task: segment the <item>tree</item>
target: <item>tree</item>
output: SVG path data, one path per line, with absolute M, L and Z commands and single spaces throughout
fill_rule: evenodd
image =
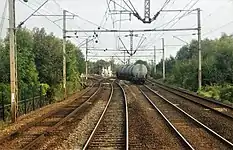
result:
M 0 41 L 0 83 L 9 83 L 10 81 L 10 66 L 9 55 L 9 51 L 7 51 L 5 44 L 3 41 Z
M 221 38 L 213 40 L 205 39 L 201 42 L 202 48 L 202 69 L 203 85 L 221 84 L 228 83 L 233 83 L 233 79 L 232 75 L 233 71 L 233 36 L 229 35 L 223 34 Z M 197 90 L 197 82 L 198 62 L 197 64 L 198 58 L 197 41 L 193 40 L 190 44 L 182 47 L 177 53 L 175 58 L 166 59 L 166 71 L 169 82 L 188 89 L 193 90 Z M 157 66 L 159 74 L 162 67 L 162 60 Z
M 34 34 L 34 47 L 35 59 L 36 67 L 39 73 L 39 79 L 41 83 L 46 83 L 51 86 L 54 85 L 59 84 L 62 80 L 63 57 L 62 48 L 62 41 L 51 34 L 50 35 L 46 35 L 46 31 L 42 28 L 41 30 L 36 28 L 33 30 Z

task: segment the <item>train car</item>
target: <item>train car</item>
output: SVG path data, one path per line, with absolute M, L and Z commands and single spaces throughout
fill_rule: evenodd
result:
M 132 70 L 132 74 L 131 72 L 132 76 L 131 81 L 135 82 L 136 83 L 144 84 L 146 80 L 148 72 L 147 67 L 145 65 L 141 64 L 138 64 L 134 65 L 134 66 Z
M 122 67 L 117 70 L 116 74 L 118 79 L 123 80 L 131 81 L 132 82 L 138 84 L 144 84 L 147 77 L 147 75 L 148 71 L 146 66 L 142 64 L 138 64 L 134 65 L 127 65 Z

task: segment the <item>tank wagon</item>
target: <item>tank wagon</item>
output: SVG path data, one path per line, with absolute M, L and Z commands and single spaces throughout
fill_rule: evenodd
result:
M 125 80 L 130 81 L 137 84 L 144 84 L 147 77 L 147 73 L 148 73 L 147 67 L 143 64 L 138 64 L 134 65 L 129 65 L 123 66 L 117 70 L 116 74 L 117 78 L 121 80 Z

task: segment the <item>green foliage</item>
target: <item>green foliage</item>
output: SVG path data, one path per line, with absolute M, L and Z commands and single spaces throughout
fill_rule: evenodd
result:
M 233 35 L 229 35 L 223 34 L 221 38 L 213 40 L 205 39 L 201 42 L 202 50 L 202 75 L 203 81 L 202 81 L 204 88 L 198 91 L 201 95 L 218 99 L 233 101 L 231 97 L 233 92 L 231 86 L 226 86 L 233 83 Z M 176 57 L 172 58 L 166 59 L 166 72 L 167 82 L 171 84 L 185 88 L 190 90 L 197 91 L 198 89 L 197 81 L 198 77 L 197 73 L 198 71 L 198 50 L 197 48 L 198 44 L 196 40 L 192 40 L 190 44 L 182 47 L 177 53 Z M 157 66 L 157 74 L 153 77 L 161 77 L 162 71 L 162 60 Z
M 198 92 L 199 95 L 206 97 L 213 98 L 220 101 L 224 102 L 229 101 L 229 102 L 233 102 L 233 85 L 229 84 L 224 84 L 222 85 L 210 85 L 210 86 L 208 85 L 204 87 L 200 90 Z
M 90 73 L 97 74 L 101 74 L 102 70 L 103 67 L 107 67 L 111 64 L 110 63 L 104 60 L 98 60 L 95 62 L 88 62 L 90 67 L 89 69 Z
M 32 34 L 31 33 L 31 32 L 26 29 L 21 29 L 17 30 L 17 38 L 16 36 L 17 42 L 17 60 L 19 85 L 21 86 L 22 85 L 33 86 L 38 85 L 38 73 L 36 69 L 35 62 L 35 57 L 33 51 L 33 43 L 34 43 Z
M 7 50 L 5 45 L 6 41 L 5 42 L 1 41 L 0 42 L 0 83 L 6 83 L 6 84 L 10 82 L 10 68 L 9 55 L 9 51 Z
M 46 83 L 51 86 L 57 84 L 59 84 L 62 80 L 62 63 L 63 65 L 62 56 L 62 41 L 51 34 L 47 36 L 44 29 L 38 30 L 40 29 L 35 29 L 33 30 L 34 34 L 34 46 L 33 51 L 34 49 L 36 67 L 39 73 L 39 81 L 43 83 Z
M 212 98 L 217 99 L 215 100 L 220 100 L 221 86 L 216 85 L 210 86 L 208 85 L 204 87 L 202 88 L 204 89 L 198 90 L 198 94 L 205 97 Z
M 40 84 L 41 88 L 41 93 L 42 95 L 46 95 L 47 90 L 50 88 L 48 84 L 42 84 L 44 83 Z
M 4 103 L 9 103 L 10 101 L 10 85 L 9 84 L 1 83 L 0 84 L 0 94 L 2 94 L 3 92 L 4 96 L 3 94 L 4 99 Z M 1 96 L 0 100 L 2 97 L 2 95 L 0 95 Z
M 226 100 L 231 102 L 232 104 L 233 102 L 233 86 L 231 85 L 227 85 L 225 86 L 221 89 L 221 93 L 220 97 L 222 101 L 226 101 Z
M 52 34 L 47 34 L 43 28 L 41 29 L 35 28 L 31 31 L 25 28 L 17 29 L 16 35 L 17 47 L 17 72 L 19 88 L 19 97 L 23 99 L 31 97 L 33 93 L 39 95 L 40 87 L 41 85 L 42 95 L 49 94 L 53 100 L 54 96 L 58 93 L 63 95 L 62 86 L 63 52 L 62 51 L 62 40 L 56 37 Z M 68 41 L 67 42 L 67 81 L 73 84 L 68 85 L 68 90 L 70 89 L 69 93 L 77 90 L 77 88 L 80 88 L 80 80 L 79 76 L 84 70 L 85 65 L 84 58 L 82 53 L 75 45 Z M 5 40 L 0 42 L 0 90 L 4 90 L 4 92 L 7 98 L 6 102 L 9 102 L 10 96 L 10 90 L 9 86 L 10 80 L 9 45 L 9 40 L 8 35 Z

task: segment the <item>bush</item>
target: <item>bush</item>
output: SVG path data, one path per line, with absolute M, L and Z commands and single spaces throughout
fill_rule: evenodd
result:
M 233 100 L 233 85 L 227 84 L 223 84 L 225 85 L 218 85 L 206 86 L 202 88 L 202 89 L 198 91 L 198 94 L 205 97 L 211 98 L 222 101 L 223 102 L 227 102 L 227 103 L 231 102 L 232 104 Z
M 41 90 L 42 94 L 42 95 L 46 95 L 47 92 L 50 87 L 48 84 L 42 84 L 44 83 L 40 84 L 41 88 L 42 92 Z
M 0 100 L 2 97 L 1 93 L 2 94 L 3 92 L 4 96 L 4 102 L 5 104 L 10 103 L 10 86 L 11 85 L 7 84 L 0 83 L 0 97 L 1 95 Z
M 206 86 L 200 90 L 198 90 L 198 94 L 205 97 L 212 98 L 217 99 L 215 100 L 220 100 L 221 88 L 221 86 L 215 85 L 211 86 Z
M 220 97 L 222 101 L 227 101 L 225 100 L 232 102 L 233 102 L 233 86 L 231 85 L 227 85 L 225 86 L 221 89 L 221 93 Z

